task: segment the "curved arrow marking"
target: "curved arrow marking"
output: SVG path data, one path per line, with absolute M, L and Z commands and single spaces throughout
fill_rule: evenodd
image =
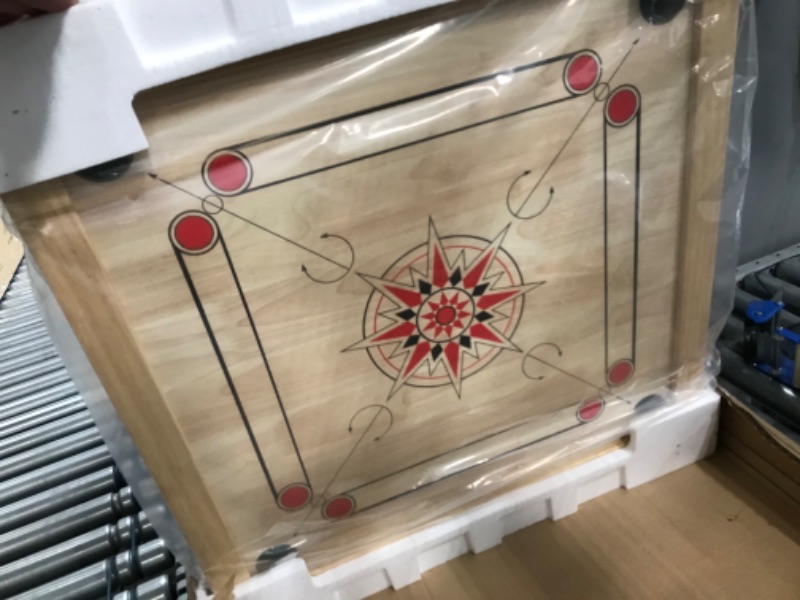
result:
M 394 417 L 392 411 L 384 405 L 378 404 L 374 404 L 363 407 L 356 412 L 351 419 L 348 426 L 348 432 L 353 433 L 353 424 L 356 418 L 364 411 L 370 408 L 377 408 L 378 410 L 373 417 L 367 428 L 368 429 L 374 424 L 378 416 L 382 411 L 386 411 L 389 416 L 389 421 L 387 426 L 381 434 L 374 438 L 374 441 L 380 441 L 389 431 L 393 425 L 394 421 Z
M 305 264 L 301 264 L 301 270 L 308 278 L 317 283 L 326 284 L 331 284 L 340 281 L 349 274 L 353 267 L 355 262 L 355 252 L 351 243 L 345 238 L 336 234 L 323 233 L 320 237 L 327 240 L 334 238 L 342 241 L 348 248 L 350 253 L 349 266 L 347 266 L 339 262 L 328 259 L 326 260 L 345 270 L 342 274 L 332 279 L 324 279 L 313 276 L 309 271 Z

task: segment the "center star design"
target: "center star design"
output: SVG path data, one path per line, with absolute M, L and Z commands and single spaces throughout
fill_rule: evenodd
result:
M 461 395 L 464 354 L 478 358 L 480 345 L 521 352 L 519 348 L 493 325 L 507 318 L 499 309 L 539 286 L 542 282 L 499 288 L 495 287 L 503 273 L 490 274 L 507 231 L 507 226 L 468 266 L 463 252 L 451 263 L 448 259 L 437 231 L 431 220 L 427 253 L 427 269 L 425 273 L 410 269 L 412 283 L 408 284 L 363 274 L 358 274 L 396 307 L 379 314 L 394 322 L 345 350 L 349 351 L 382 346 L 395 346 L 391 358 L 406 355 L 389 394 L 390 398 L 426 363 L 430 374 L 441 364 L 458 396 Z

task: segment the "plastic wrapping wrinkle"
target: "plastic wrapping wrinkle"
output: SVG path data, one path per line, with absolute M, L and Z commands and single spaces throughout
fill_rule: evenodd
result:
M 357 598 L 388 584 L 403 585 L 440 559 L 417 557 L 378 572 L 378 556 L 461 522 L 468 538 L 440 554 L 488 547 L 516 528 L 572 513 L 581 501 L 622 485 L 630 487 L 701 458 L 713 447 L 715 406 L 707 345 L 727 308 L 733 283 L 728 281 L 749 150 L 748 116 L 754 88 L 751 3 L 709 0 L 645 18 L 628 0 L 475 2 L 461 2 L 194 77 L 141 94 L 134 105 L 150 149 L 133 157 L 130 168 L 102 181 L 70 176 L 8 196 L 9 213 L 43 277 L 37 280 L 51 330 L 114 458 L 150 521 L 192 575 L 222 592 L 259 571 L 300 569 L 310 588 L 290 598 Z M 360 560 L 375 568 L 348 589 L 346 570 Z M 526 493 L 544 501 L 543 508 L 524 508 Z
M 567 64 L 580 53 L 573 53 L 512 68 L 507 71 L 478 78 L 338 117 L 330 121 L 315 123 L 287 133 L 268 136 L 219 150 L 211 154 L 204 165 L 204 180 L 211 191 L 223 195 L 234 195 L 288 182 L 446 136 L 571 99 L 573 95 L 566 89 L 551 91 L 552 96 L 538 97 L 531 102 L 531 84 L 546 78 L 561 78 Z M 233 167 L 230 163 L 218 169 L 221 173 L 216 184 L 214 165 L 227 157 L 245 162 L 247 177 L 241 185 L 231 186 L 228 180 Z M 262 180 L 261 171 L 267 171 L 270 175 Z M 298 165 L 296 156 L 303 159 Z
M 731 114 L 727 145 L 725 173 L 725 186 L 719 218 L 719 226 L 708 342 L 708 353 L 715 354 L 714 344 L 721 332 L 725 322 L 732 309 L 741 233 L 741 215 L 749 173 L 752 131 L 751 126 L 751 114 L 758 76 L 758 68 L 754 6 L 752 0 L 740 0 L 740 14 L 735 64 L 731 92 Z M 718 363 L 712 367 L 712 372 L 718 373 Z

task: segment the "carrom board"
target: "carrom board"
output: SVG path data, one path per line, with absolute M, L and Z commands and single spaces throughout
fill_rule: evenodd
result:
M 23 250 L 22 243 L 8 231 L 1 219 L 0 222 L 0 301 L 1 301 L 16 271 L 23 256 Z M 3 212 L 0 208 L 0 218 Z
M 624 394 L 701 369 L 724 157 L 729 77 L 737 11 L 736 1 L 712 0 L 686 7 L 665 25 L 649 25 L 628 0 L 466 2 L 235 65 L 143 94 L 135 103 L 151 147 L 129 169 L 67 177 L 9 195 L 9 209 L 194 549 L 209 572 L 252 572 L 257 554 L 275 543 L 295 543 L 318 570 L 340 559 L 344 548 L 362 550 L 474 498 L 521 464 L 551 464 L 597 424 L 632 410 Z

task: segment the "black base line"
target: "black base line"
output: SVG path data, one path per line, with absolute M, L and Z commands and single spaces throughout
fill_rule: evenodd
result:
M 256 186 L 247 188 L 237 193 L 228 195 L 230 197 L 243 196 L 253 192 L 273 187 L 371 159 L 466 131 L 523 114 L 571 100 L 582 97 L 577 95 L 570 95 L 558 99 L 530 106 L 497 116 L 432 135 L 382 150 L 359 156 L 354 158 L 311 170 Z
M 362 442 L 382 411 L 379 409 L 340 465 L 329 482 L 321 493 L 315 496 L 318 500 L 310 505 L 307 513 L 299 525 L 295 534 L 296 536 L 317 507 L 324 504 L 327 500 L 327 493 Z M 401 469 L 394 471 L 351 489 L 346 492 L 341 492 L 330 496 L 334 497 L 354 491 L 383 480 L 409 469 L 414 468 L 443 457 L 450 453 L 487 440 L 519 427 L 521 425 L 513 425 L 463 445 L 425 459 Z M 381 407 L 385 405 L 372 405 Z
M 606 86 L 610 94 L 610 85 L 639 42 L 638 37 L 633 43 L 609 77 L 607 81 L 595 83 L 594 99 L 556 154 L 537 181 L 520 206 L 516 211 L 512 209 L 510 196 L 513 189 L 523 178 L 530 174 L 529 170 L 525 171 L 512 182 L 506 194 L 506 203 L 508 211 L 515 217 L 524 220 L 529 220 L 539 216 L 549 207 L 552 202 L 555 191 L 553 187 L 550 188 L 550 194 L 545 206 L 530 216 L 521 216 L 522 211 L 559 159 L 591 112 L 595 105 L 599 104 L 604 100 L 596 95 L 596 90 L 601 86 Z
M 631 359 L 635 366 L 636 361 L 637 339 L 638 303 L 639 249 L 640 217 L 640 185 L 641 173 L 640 168 L 641 132 L 642 106 L 643 104 L 640 93 L 640 104 L 636 119 L 635 189 L 635 209 L 634 232 L 634 263 L 633 286 L 632 342 L 632 355 Z
M 216 150 L 211 154 L 225 150 L 242 150 L 250 147 L 326 127 L 336 124 L 342 121 L 358 118 L 439 95 L 447 93 L 494 79 L 498 77 L 507 76 L 544 66 L 561 61 L 565 61 L 582 52 L 589 51 L 589 49 L 581 49 L 579 50 L 504 70 L 495 72 L 472 79 L 441 87 L 418 94 L 409 96 L 356 111 L 343 114 L 333 118 L 317 122 L 279 133 L 265 136 Z
M 524 376 L 530 379 L 534 379 L 526 374 L 524 367 L 524 361 L 530 358 L 569 377 L 590 387 L 597 392 L 607 395 L 621 401 L 625 401 L 622 397 L 613 393 L 610 389 L 596 385 L 589 381 L 532 354 L 531 355 L 532 350 L 527 353 L 523 359 L 522 371 Z
M 422 460 L 359 485 L 343 493 L 343 494 L 350 493 L 392 477 L 398 474 L 437 460 L 457 451 L 461 450 L 496 437 L 523 426 L 525 424 L 515 424 L 461 446 L 456 447 L 428 458 Z
M 508 76 L 561 61 L 566 61 L 583 52 L 593 52 L 588 49 L 581 49 L 576 51 L 493 73 L 403 98 L 307 125 L 276 134 L 265 136 L 214 150 L 209 156 L 226 151 L 240 151 L 252 147 L 323 128 L 349 120 L 354 119 L 464 88 L 504 76 Z M 569 95 L 552 101 L 541 103 L 426 137 L 403 144 L 336 163 L 252 187 L 247 186 L 242 191 L 228 195 L 231 197 L 240 196 L 332 170 L 438 139 L 569 100 L 582 97 L 584 94 L 576 94 L 568 91 Z M 622 62 L 628 57 L 627 53 Z
M 351 514 L 362 513 L 366 511 L 377 507 L 420 490 L 439 483 L 451 478 L 505 457 L 573 430 L 586 424 L 579 422 L 577 424 L 557 431 L 492 457 L 485 461 L 474 464 L 461 470 L 444 476 L 436 480 L 425 483 L 372 504 L 361 509 L 356 508 Z M 344 491 L 336 495 L 346 495 L 369 484 L 365 484 L 350 490 Z M 395 472 L 399 473 L 406 469 Z
M 173 247 L 178 262 L 206 331 L 239 413 L 261 468 L 274 499 L 277 503 L 278 492 L 271 477 L 267 466 L 244 408 L 224 357 L 222 353 L 190 273 L 185 263 L 183 255 L 177 248 Z
M 311 488 L 310 480 L 308 475 L 281 397 L 273 372 L 270 365 L 246 298 L 230 255 L 220 230 L 219 237 L 219 242 L 222 248 L 236 286 L 239 297 L 246 314 L 253 335 L 256 341 L 263 364 L 270 381 L 273 391 L 292 442 L 293 447 L 305 479 L 306 484 Z
M 608 127 L 604 114 L 603 137 L 603 238 L 604 262 L 604 370 L 607 378 L 608 377 L 609 361 L 609 263 L 608 220 L 609 222 L 608 206 Z
M 293 535 L 297 536 L 311 516 L 319 506 L 324 506 L 327 493 L 358 448 L 370 429 L 374 424 L 382 411 L 378 410 L 351 449 L 345 457 L 325 487 L 319 494 L 315 494 L 314 499 L 309 505 L 305 515 L 297 527 Z
M 631 360 L 635 368 L 637 325 L 638 267 L 639 204 L 640 182 L 640 144 L 642 101 L 638 88 L 636 91 L 639 102 L 636 118 L 637 122 L 636 140 L 635 193 L 634 255 L 633 304 L 632 339 Z M 607 136 L 608 124 L 604 115 L 603 138 L 603 175 L 604 197 L 604 299 L 605 315 L 604 320 L 605 342 L 605 371 L 608 375 L 609 363 L 609 309 L 608 286 L 608 176 L 607 159 L 608 153 Z M 611 93 L 610 84 L 639 42 L 638 37 L 632 44 L 608 81 L 609 87 L 609 98 Z
M 639 237 L 640 226 L 641 136 L 641 122 L 642 104 L 641 95 L 635 87 L 639 101 L 639 105 L 635 118 L 636 123 L 635 144 L 634 228 L 633 243 L 632 317 L 631 354 L 630 359 L 635 367 L 636 361 L 638 306 Z M 604 309 L 605 369 L 607 374 L 609 369 L 609 272 L 608 263 L 609 259 L 608 236 L 609 221 L 608 208 L 608 123 L 604 121 L 603 134 L 603 206 L 604 260 Z
M 215 214 L 222 212 L 262 231 L 343 269 L 346 271 L 345 275 L 350 272 L 355 263 L 355 253 L 352 245 L 344 238 L 340 236 L 332 234 L 323 234 L 322 238 L 329 237 L 335 237 L 343 240 L 350 250 L 351 256 L 351 262 L 350 266 L 345 265 L 297 242 L 264 226 L 241 215 L 223 206 L 219 206 Z M 147 174 L 152 178 L 197 200 L 201 203 L 201 207 L 205 206 L 206 199 L 176 184 L 157 175 L 156 173 L 151 172 Z M 210 216 L 214 216 L 206 210 L 203 211 Z M 320 283 L 332 283 L 327 281 L 317 281 Z M 312 280 L 316 281 L 309 276 Z
M 527 217 L 521 216 L 522 211 L 527 203 L 529 202 L 541 184 L 555 165 L 593 109 L 599 103 L 596 99 L 590 105 L 555 155 L 552 159 L 518 209 L 515 212 L 510 205 L 510 197 L 512 189 L 522 178 L 526 176 L 526 172 L 516 178 L 507 191 L 506 198 L 507 207 L 510 213 L 515 217 L 524 220 L 528 220 L 537 217 L 547 209 L 551 203 L 556 190 L 551 187 L 549 199 L 544 207 L 532 215 Z

